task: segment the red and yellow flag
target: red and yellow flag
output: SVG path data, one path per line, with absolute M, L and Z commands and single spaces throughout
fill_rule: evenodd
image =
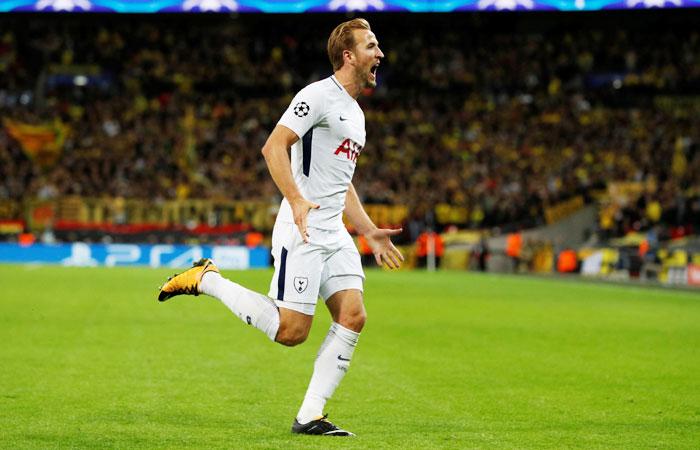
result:
M 69 130 L 68 126 L 57 119 L 52 123 L 48 123 L 37 125 L 28 124 L 10 119 L 4 119 L 3 123 L 9 135 L 17 141 L 18 141 L 24 152 L 36 163 L 42 167 L 48 167 L 53 165 L 61 155 L 66 137 Z

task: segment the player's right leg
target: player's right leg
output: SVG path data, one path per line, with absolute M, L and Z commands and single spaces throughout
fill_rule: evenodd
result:
M 165 284 L 160 288 L 159 301 L 165 301 L 172 297 L 183 294 L 192 295 L 206 294 L 218 299 L 223 303 L 244 322 L 257 328 L 264 332 L 271 340 L 275 341 L 280 327 L 280 314 L 276 305 L 269 297 L 250 290 L 221 276 L 218 269 L 210 259 L 202 259 L 194 263 L 193 267 L 186 271 L 169 278 Z M 295 330 L 305 325 L 303 323 L 294 327 L 287 325 L 285 329 L 291 328 Z
M 204 274 L 211 272 L 219 273 L 219 270 L 210 259 L 206 259 L 202 258 L 194 263 L 191 268 L 181 273 L 171 276 L 160 288 L 158 300 L 162 302 L 179 295 L 192 295 L 197 296 L 202 293 L 200 285 Z
M 287 346 L 294 346 L 302 343 L 306 340 L 311 327 L 313 316 L 285 308 L 278 308 L 270 297 L 250 290 L 232 281 L 222 277 L 219 273 L 208 273 L 203 277 L 202 286 L 202 292 L 218 299 L 243 321 L 261 330 L 272 340 Z
M 294 224 L 278 223 L 274 228 L 272 253 L 274 258 L 275 272 L 271 283 L 269 296 L 255 292 L 221 276 L 219 271 L 211 260 L 203 259 L 195 263 L 191 269 L 170 278 L 161 288 L 159 300 L 164 301 L 174 296 L 183 294 L 196 295 L 202 293 L 217 298 L 244 322 L 261 330 L 272 340 L 288 346 L 293 346 L 304 342 L 310 330 L 319 289 L 320 275 L 322 264 L 322 248 L 304 244 Z
M 272 253 L 275 271 L 270 283 L 268 297 L 274 300 L 280 312 L 280 328 L 277 338 L 277 342 L 290 346 L 304 342 L 310 329 L 318 297 L 325 247 L 314 243 L 306 243 L 302 240 L 296 225 L 292 223 L 277 222 L 274 227 L 272 239 Z
M 279 308 L 280 320 L 280 324 L 276 339 L 276 342 L 286 346 L 296 346 L 306 341 L 312 324 L 313 316 L 305 314 L 283 307 Z

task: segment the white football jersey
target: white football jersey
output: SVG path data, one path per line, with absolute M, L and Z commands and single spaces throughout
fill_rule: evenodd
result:
M 296 95 L 278 123 L 294 131 L 299 139 L 291 148 L 291 164 L 293 177 L 302 195 L 307 199 L 320 205 L 319 209 L 311 210 L 307 217 L 307 226 L 328 230 L 335 230 L 343 227 L 342 218 L 347 190 L 352 179 L 357 160 L 365 144 L 366 135 L 364 114 L 357 102 L 342 86 L 335 77 L 332 76 L 306 86 Z M 283 198 L 277 221 L 293 222 L 293 215 L 289 203 Z

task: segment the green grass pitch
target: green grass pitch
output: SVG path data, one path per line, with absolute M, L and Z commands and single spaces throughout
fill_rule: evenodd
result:
M 297 349 L 270 343 L 262 333 L 240 322 L 220 303 L 208 297 L 179 297 L 159 305 L 155 289 L 171 271 L 136 268 L 105 269 L 7 266 L 0 266 L 0 447 L 7 448 L 443 448 L 631 448 L 698 448 L 700 444 L 700 297 L 697 293 L 607 285 L 563 280 L 448 272 L 439 273 L 367 271 L 366 295 L 369 319 L 346 378 L 327 407 L 331 419 L 359 435 L 351 439 L 294 436 L 288 432 L 309 380 L 316 351 L 329 326 L 328 313 L 320 304 L 310 339 Z M 266 292 L 271 271 L 224 272 L 247 287 Z

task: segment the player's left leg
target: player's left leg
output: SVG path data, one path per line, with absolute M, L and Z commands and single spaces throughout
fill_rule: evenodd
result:
M 314 365 L 314 371 L 303 402 L 295 420 L 292 431 L 298 433 L 348 436 L 353 434 L 335 426 L 326 420 L 323 412 L 326 402 L 332 395 L 348 370 L 360 332 L 365 324 L 366 316 L 362 295 L 364 276 L 360 262 L 360 257 L 349 235 L 343 231 L 338 238 L 342 247 L 327 260 L 323 273 L 320 294 L 324 299 L 333 319 L 328 335 L 321 346 Z
M 330 297 L 326 303 L 333 319 L 330 329 L 319 350 L 314 366 L 314 371 L 305 396 L 304 401 L 297 415 L 293 431 L 301 432 L 316 425 L 327 432 L 319 434 L 352 435 L 352 433 L 339 429 L 325 419 L 323 412 L 325 405 L 347 372 L 362 329 L 366 320 L 366 314 L 363 302 L 362 291 L 357 289 L 349 289 L 337 292 Z

